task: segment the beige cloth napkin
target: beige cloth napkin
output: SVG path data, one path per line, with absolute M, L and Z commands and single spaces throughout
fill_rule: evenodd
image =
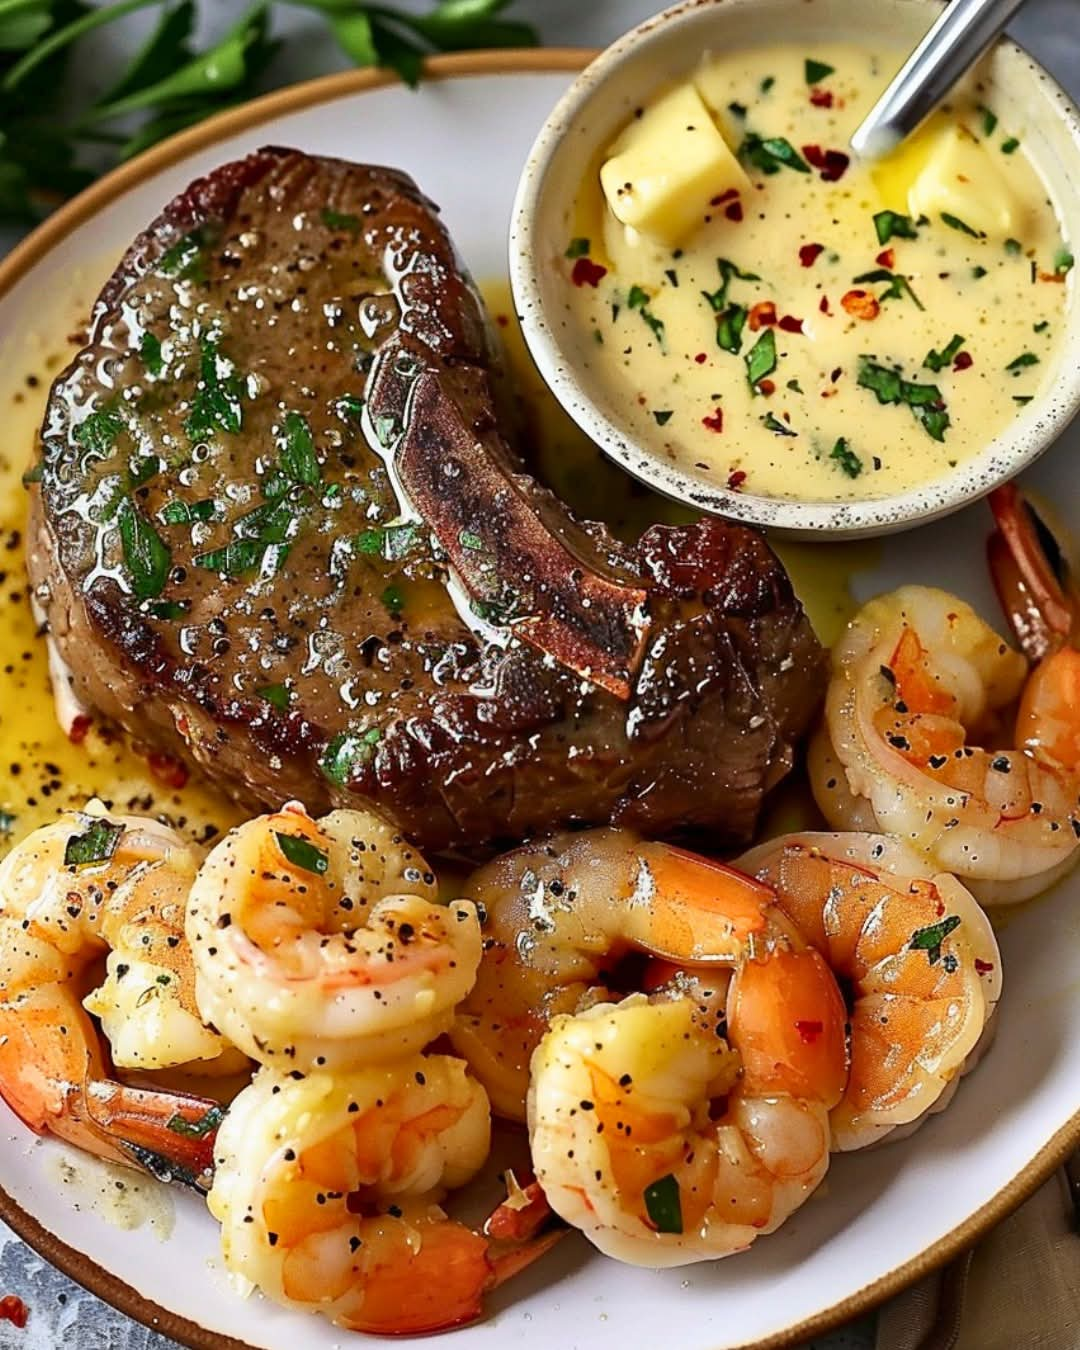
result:
M 882 1307 L 879 1314 L 876 1350 L 1080 1350 L 1080 1240 L 1076 1206 L 1072 1190 L 1080 1189 L 1080 1161 L 1074 1159 L 1070 1168 L 1076 1180 L 1071 1188 L 1066 1169 L 1060 1169 L 1040 1190 L 973 1249 Z

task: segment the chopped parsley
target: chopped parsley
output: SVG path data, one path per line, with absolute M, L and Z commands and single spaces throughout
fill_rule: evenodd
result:
M 770 412 L 761 419 L 765 427 L 775 434 L 787 437 L 795 437 L 799 434 Z
M 979 105 L 979 111 L 982 117 L 982 127 L 984 135 L 988 137 L 992 135 L 998 124 L 998 118 L 996 114 L 984 105 Z
M 1039 363 L 1039 357 L 1034 353 L 1029 351 L 1025 351 L 1008 363 L 1005 369 L 1015 375 L 1025 368 Z
M 880 244 L 885 245 L 894 237 L 909 239 L 914 239 L 918 237 L 915 223 L 907 216 L 901 213 L 890 210 L 884 210 L 874 214 L 873 219 L 878 240 Z
M 718 313 L 724 309 L 727 304 L 728 291 L 732 281 L 736 279 L 751 281 L 757 281 L 762 280 L 758 274 L 742 270 L 739 266 L 728 259 L 718 257 L 716 261 L 721 278 L 721 286 L 714 292 L 702 291 L 703 296 L 709 304 L 713 311 Z
M 197 555 L 193 560 L 194 565 L 232 577 L 239 577 L 258 566 L 273 572 L 279 571 L 285 562 L 298 518 L 297 505 L 285 497 L 264 503 L 243 515 L 233 524 L 234 538 L 223 547 Z
M 145 331 L 142 335 L 139 346 L 140 356 L 144 367 L 152 379 L 160 376 L 164 368 L 164 360 L 162 354 L 162 345 L 160 340 L 153 332 Z
M 952 363 L 964 344 L 965 338 L 958 334 L 954 334 L 948 344 L 939 351 L 932 349 L 928 351 L 924 359 L 923 366 L 937 373 Z
M 177 498 L 167 502 L 156 514 L 156 518 L 162 525 L 188 525 L 212 520 L 215 514 L 216 504 L 211 498 L 192 502 Z
M 940 442 L 951 422 L 940 389 L 935 385 L 905 380 L 898 369 L 885 366 L 865 355 L 861 359 L 857 382 L 859 386 L 871 390 L 876 396 L 878 402 L 885 405 L 900 404 L 908 406 L 930 436 Z
M 805 80 L 808 85 L 813 85 L 819 83 L 835 72 L 835 67 L 808 57 L 804 63 Z
M 342 213 L 329 208 L 323 208 L 320 214 L 321 222 L 330 230 L 347 232 L 354 235 L 360 234 L 362 223 L 359 217 L 351 213 Z
M 737 355 L 741 352 L 743 331 L 748 312 L 744 306 L 733 304 L 717 316 L 716 329 L 716 338 L 718 346 L 729 353 Z
M 1053 265 L 1053 270 L 1056 275 L 1063 275 L 1069 272 L 1074 265 L 1074 257 L 1072 253 L 1063 246 L 1055 253 Z
M 956 915 L 949 915 L 939 922 L 915 931 L 908 945 L 910 949 L 926 951 L 929 964 L 936 964 L 941 956 L 941 948 L 945 938 L 961 924 L 961 918 Z
M 1020 143 L 1018 139 L 1014 137 L 1010 137 L 1001 143 L 1000 149 L 1003 154 L 1010 155 L 1016 151 L 1019 147 Z
M 329 860 L 327 852 L 319 848 L 308 839 L 281 832 L 275 832 L 275 838 L 284 857 L 295 866 L 317 875 L 325 875 L 328 870 Z
M 776 369 L 777 362 L 774 330 L 770 327 L 763 330 L 750 352 L 744 358 L 747 369 L 748 382 L 757 392 L 757 384 Z
M 759 89 L 762 94 L 768 94 L 775 85 L 775 77 L 771 76 L 767 76 L 760 81 Z
M 587 256 L 590 252 L 591 242 L 588 238 L 582 237 L 574 237 L 570 242 L 565 251 L 565 257 L 569 259 L 575 259 Z
M 356 551 L 366 556 L 380 556 L 389 561 L 398 561 L 405 557 L 423 541 L 424 529 L 418 524 L 409 522 L 401 524 L 370 528 L 361 532 L 355 537 L 354 546 Z
M 353 778 L 356 768 L 369 762 L 372 758 L 382 733 L 377 727 L 358 733 L 340 733 L 329 742 L 320 760 L 320 768 L 324 775 L 339 786 L 346 786 Z
M 767 175 L 775 174 L 785 167 L 807 175 L 811 172 L 809 166 L 786 138 L 780 137 L 763 138 L 753 132 L 748 132 L 739 148 L 738 157 Z
M 184 1137 L 199 1139 L 204 1138 L 219 1127 L 224 1118 L 225 1112 L 221 1106 L 211 1106 L 196 1121 L 189 1121 L 177 1113 L 167 1122 L 166 1129 L 171 1132 Z
M 385 587 L 380 596 L 380 600 L 386 610 L 394 620 L 399 619 L 404 608 L 405 602 L 404 594 L 398 585 L 392 583 Z
M 1005 252 L 1012 256 L 1019 256 L 1022 251 L 1022 246 L 1019 240 L 1011 237 L 1004 241 Z
M 206 339 L 201 346 L 200 378 L 186 424 L 186 432 L 193 441 L 204 440 L 217 430 L 236 435 L 242 427 L 242 381 L 234 372 L 232 363 L 220 353 L 216 340 Z
M 863 463 L 859 456 L 850 449 L 845 438 L 841 437 L 836 442 L 830 453 L 829 458 L 836 461 L 844 473 L 851 478 L 857 478 L 863 470 Z
M 649 1218 L 657 1231 L 661 1233 L 681 1234 L 683 1230 L 683 1221 L 681 1207 L 681 1194 L 678 1181 L 673 1174 L 667 1174 L 645 1188 L 643 1195 L 645 1208 Z
M 120 503 L 117 514 L 123 557 L 134 595 L 140 600 L 153 599 L 160 595 L 166 584 L 171 564 L 171 550 L 162 540 L 155 529 L 129 497 L 125 497 Z
M 638 311 L 659 345 L 663 346 L 665 334 L 664 323 L 657 317 L 653 313 L 648 306 L 649 294 L 640 286 L 634 283 L 631 287 L 627 297 L 628 308 Z
M 85 451 L 101 458 L 105 458 L 115 445 L 118 438 L 125 428 L 125 423 L 120 413 L 115 407 L 107 405 L 85 417 L 75 429 L 74 435 L 76 440 Z
M 256 696 L 262 699 L 279 711 L 284 712 L 288 710 L 292 695 L 286 685 L 278 683 L 260 688 L 256 691 Z
M 887 287 L 877 298 L 881 303 L 892 298 L 903 298 L 907 295 L 920 311 L 925 308 L 911 287 L 907 277 L 884 268 L 877 268 L 852 278 L 855 284 L 881 282 L 889 282 Z
M 282 470 L 292 482 L 315 487 L 321 480 L 321 469 L 316 455 L 310 426 L 304 417 L 295 411 L 286 413 L 280 445 L 281 449 L 280 462 Z
M 178 280 L 191 280 L 202 284 L 206 279 L 205 241 L 202 229 L 196 229 L 181 238 L 163 253 L 157 262 L 157 270 L 165 275 Z
M 653 416 L 658 426 L 664 426 L 669 422 L 673 414 L 673 410 L 653 410 Z
M 81 867 L 105 862 L 113 857 L 124 832 L 124 825 L 103 818 L 83 817 L 88 824 L 83 832 L 69 837 L 65 845 L 64 866 Z
M 942 221 L 951 228 L 975 238 L 985 238 L 985 233 L 975 230 L 960 218 L 948 212 L 942 212 L 941 217 Z

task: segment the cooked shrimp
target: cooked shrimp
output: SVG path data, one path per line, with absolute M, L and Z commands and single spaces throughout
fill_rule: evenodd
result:
M 245 1063 L 223 1038 L 203 1025 L 197 1013 L 189 951 L 183 937 L 184 905 L 203 853 L 156 820 L 107 815 L 99 802 L 31 833 L 0 864 L 0 1094 L 25 1123 L 40 1133 L 51 1133 L 104 1157 L 191 1182 L 198 1180 L 209 1163 L 212 1130 L 221 1113 L 213 1101 L 131 1088 L 109 1079 L 98 1035 L 79 1000 L 94 962 L 109 950 L 107 980 L 85 1003 L 101 1015 L 116 1065 L 145 1069 L 169 1066 L 234 1068 Z
M 498 1114 L 524 1120 L 531 1057 L 554 1014 L 576 1012 L 585 994 L 621 984 L 619 965 L 630 952 L 645 953 L 684 965 L 717 964 L 729 967 L 741 952 L 746 936 L 762 927 L 769 897 L 763 888 L 721 865 L 660 843 L 646 842 L 629 830 L 603 829 L 563 835 L 516 849 L 479 869 L 464 888 L 485 914 L 483 956 L 474 989 L 461 1006 L 450 1037 L 487 1090 Z
M 821 958 L 763 903 L 759 923 L 743 936 L 730 979 L 700 975 L 694 983 L 713 983 L 713 992 L 701 1000 L 675 980 L 667 993 L 631 995 L 618 1004 L 597 1004 L 576 1015 L 557 1015 L 533 1056 L 528 1115 L 534 1167 L 551 1207 L 608 1255 L 633 1264 L 658 1267 L 719 1258 L 744 1249 L 759 1235 L 775 1230 L 813 1191 L 827 1171 L 830 1148 L 829 1111 L 840 1098 L 845 1082 L 844 1009 L 836 984 Z M 717 997 L 722 998 L 726 1019 L 718 1026 L 714 1020 Z
M 869 805 L 878 829 L 904 839 L 923 854 L 933 868 L 960 876 L 984 904 L 1021 900 L 1047 887 L 1080 857 L 1080 653 L 1065 648 L 1041 664 L 1029 680 L 1026 661 L 957 597 L 933 588 L 908 586 L 868 602 L 852 621 L 833 653 L 834 671 L 827 697 L 826 723 L 830 744 L 811 764 L 814 793 L 830 824 L 846 828 L 866 824 L 865 806 Z M 1002 732 L 999 724 L 1019 698 L 1021 707 L 1014 736 Z M 848 791 L 838 788 L 836 772 L 828 768 L 829 748 L 844 770 Z M 968 744 L 969 733 L 988 748 Z
M 929 876 L 922 858 L 895 839 L 878 835 L 810 833 L 780 837 L 751 850 L 735 864 L 775 889 L 778 902 L 850 992 L 850 1068 L 843 1096 L 830 1115 L 834 1150 L 850 1150 L 880 1141 L 901 1126 L 905 1134 L 949 1101 L 962 1073 L 973 1066 L 986 1042 L 1001 988 L 1001 962 L 992 926 L 969 892 L 951 875 Z
M 347 1068 L 415 1052 L 448 1028 L 456 1005 L 472 985 L 480 958 L 480 932 L 474 904 L 461 900 L 447 907 L 436 903 L 435 878 L 423 858 L 388 825 L 369 813 L 342 810 L 314 822 L 297 802 L 277 813 L 261 816 L 234 829 L 211 853 L 191 890 L 186 923 L 197 975 L 197 997 L 202 1014 L 256 1060 L 298 1068 Z
M 299 1080 L 265 1067 L 234 1102 L 217 1138 L 215 1181 L 207 1202 L 221 1224 L 225 1265 L 282 1305 L 322 1314 L 345 1328 L 373 1333 L 421 1334 L 471 1321 L 481 1313 L 483 1294 L 551 1244 L 542 1237 L 526 1249 L 508 1248 L 448 1218 L 439 1205 L 445 1193 L 468 1182 L 485 1162 L 489 1151 L 490 1113 L 485 1093 L 460 1060 L 432 1054 L 342 1073 L 317 1072 Z M 518 1233 L 521 1224 L 503 1224 Z

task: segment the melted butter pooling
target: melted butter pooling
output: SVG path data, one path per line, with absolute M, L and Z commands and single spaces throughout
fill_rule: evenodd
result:
M 583 187 L 565 268 L 572 324 L 581 336 L 579 361 L 629 419 L 641 443 L 661 447 L 674 464 L 743 491 L 789 499 L 837 501 L 885 496 L 931 481 L 984 448 L 1040 389 L 1054 365 L 1072 263 L 1045 187 L 1020 141 L 993 109 L 972 100 L 948 109 L 901 156 L 874 171 L 846 159 L 848 138 L 886 83 L 899 58 L 844 44 L 812 50 L 766 47 L 709 60 L 693 78 L 731 147 L 740 147 L 749 187 L 718 192 L 680 248 L 623 226 L 598 194 L 594 170 Z

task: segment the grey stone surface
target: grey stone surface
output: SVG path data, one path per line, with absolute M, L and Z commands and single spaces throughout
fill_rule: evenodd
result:
M 13 1293 L 24 1299 L 31 1311 L 29 1322 L 22 1331 L 0 1322 L 0 1350 L 55 1350 L 63 1345 L 79 1350 L 174 1350 L 174 1342 L 133 1322 L 77 1286 L 30 1251 L 16 1236 L 0 1223 L 0 1294 Z M 660 7 L 661 0 L 519 0 L 514 12 L 535 22 L 548 45 L 592 46 L 604 44 Z M 1080 7 L 1077 0 L 1030 0 L 1013 25 L 1014 33 L 1075 96 L 1080 96 Z M 288 44 L 270 73 L 279 84 L 342 68 L 345 63 L 317 18 L 298 9 L 285 11 L 281 28 L 303 36 L 302 42 Z M 872 1350 L 873 1318 L 818 1340 L 805 1350 Z M 223 27 L 247 7 L 248 0 L 215 0 L 202 8 L 211 15 L 214 28 Z M 0 248 L 10 247 L 16 236 L 0 230 Z M 98 67 L 91 54 L 80 66 L 87 72 Z M 137 41 L 138 23 L 131 25 L 132 43 Z M 424 8 L 422 0 L 411 0 L 415 8 Z

